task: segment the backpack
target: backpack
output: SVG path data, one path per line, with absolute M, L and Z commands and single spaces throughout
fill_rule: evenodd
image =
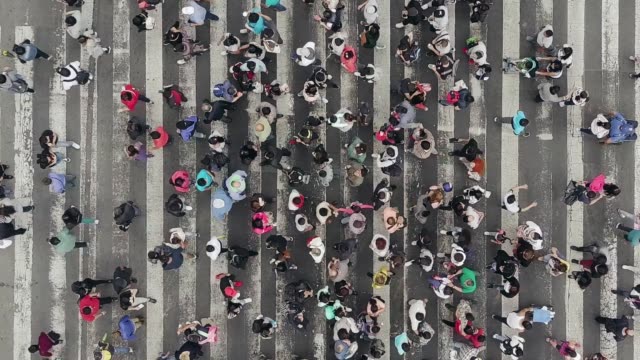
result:
M 214 86 L 212 90 L 215 97 L 222 98 L 224 95 L 224 91 L 223 86 L 225 85 L 221 83 L 214 85 Z
M 90 79 L 91 75 L 86 71 L 82 70 L 77 72 L 76 80 L 80 85 L 84 85 L 88 83 Z
M 73 281 L 71 288 L 72 292 L 80 296 L 81 297 L 86 296 L 88 292 L 83 285 L 84 284 L 80 281 L 75 281 L 74 283 Z
M 393 177 L 401 176 L 402 174 L 402 168 L 397 164 L 393 164 L 393 165 L 383 168 L 381 168 L 381 171 L 385 174 L 390 176 Z
M 452 91 L 454 90 L 447 92 L 447 100 L 446 98 L 447 103 L 452 105 L 457 103 L 460 99 L 460 93 L 457 91 Z

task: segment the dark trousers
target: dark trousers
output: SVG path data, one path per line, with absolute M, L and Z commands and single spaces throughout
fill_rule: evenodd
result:
M 513 117 L 501 117 L 500 120 L 501 123 L 504 124 L 512 124 Z
M 590 135 L 594 135 L 590 128 L 580 128 L 580 132 Z
M 82 248 L 87 247 L 87 243 L 85 242 L 76 242 L 74 246 L 74 248 Z
M 36 59 L 40 58 L 44 58 L 46 59 L 50 57 L 50 55 L 42 51 L 38 48 L 37 51 L 35 58 Z
M 580 247 L 576 247 L 572 249 L 572 250 L 581 252 L 595 254 L 599 252 L 599 249 L 597 245 L 593 244 L 591 245 Z
M 540 103 L 544 102 L 544 101 L 540 96 L 538 93 L 535 98 L 535 102 Z
M 447 320 L 443 320 L 445 319 L 441 320 L 443 324 L 444 324 L 450 327 L 454 327 L 455 326 L 455 322 Z
M 508 325 L 507 320 L 507 318 L 506 317 L 494 316 L 493 318 L 498 321 L 507 325 Z
M 111 280 L 96 280 L 88 278 L 87 278 L 82 282 L 84 282 L 87 288 L 91 288 L 91 289 L 95 288 L 99 285 L 106 284 L 108 284 L 112 282 Z
M 114 300 L 114 298 L 108 297 L 100 297 L 99 300 L 100 307 L 102 307 L 102 305 L 109 304 L 113 302 Z
M 139 100 L 147 103 L 151 102 L 151 100 L 142 94 L 139 94 Z
M 635 229 L 628 227 L 621 224 L 620 224 L 615 227 L 619 230 L 624 231 L 622 232 L 628 233 Z
M 636 79 L 639 78 L 640 78 L 640 73 L 635 73 L 637 74 L 632 74 L 632 77 Z

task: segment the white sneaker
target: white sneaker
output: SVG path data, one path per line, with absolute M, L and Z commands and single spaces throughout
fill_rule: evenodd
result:
M 634 61 L 635 63 L 636 59 L 636 56 L 629 56 L 629 60 Z
M 80 149 L 80 145 L 74 142 L 72 142 L 71 145 L 73 148 L 78 150 Z
M 242 34 L 247 34 L 248 32 L 248 30 L 246 29 L 241 29 L 240 32 Z
M 185 210 L 190 211 L 194 209 L 190 206 L 186 205 L 185 208 Z
M 440 230 L 439 233 L 443 235 L 446 235 L 447 233 L 447 231 L 445 230 Z
M 444 258 L 445 256 L 445 254 L 441 252 L 438 252 L 436 255 L 436 257 L 440 258 Z
M 322 99 L 323 103 L 327 104 L 328 102 L 329 101 L 325 98 Z
M 245 305 L 246 303 L 250 303 L 252 302 L 252 298 L 247 298 L 245 299 L 244 300 Z
M 94 225 L 98 225 L 99 224 L 99 220 L 97 219 L 94 220 Z
M 491 235 L 490 232 L 485 231 L 483 234 L 486 236 Z
M 183 59 L 179 59 L 178 61 L 177 59 L 177 64 L 182 65 L 183 65 L 187 62 Z
M 64 158 L 63 161 L 68 162 L 72 161 L 69 159 L 71 158 Z
M 412 246 L 416 246 L 417 245 L 417 241 L 412 241 L 411 244 Z
M 225 56 L 229 53 L 225 50 L 220 53 L 222 56 Z
M 399 29 L 404 27 L 405 26 L 401 23 L 398 23 L 394 26 Z

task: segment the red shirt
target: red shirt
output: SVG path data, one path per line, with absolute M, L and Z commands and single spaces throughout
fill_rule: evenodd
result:
M 171 178 L 171 184 L 173 184 L 176 191 L 185 193 L 189 192 L 191 183 L 190 182 L 189 174 L 185 171 L 183 170 L 179 170 L 175 172 L 174 172 Z M 182 186 L 175 185 L 177 179 L 183 179 L 183 183 Z
M 136 89 L 130 84 L 126 84 L 128 85 L 125 85 L 124 89 L 121 93 L 121 102 L 131 111 L 133 111 L 137 102 L 138 102 L 140 92 Z M 130 93 L 132 97 L 131 100 L 126 100 L 122 99 L 122 95 L 125 93 Z
M 159 148 L 165 147 L 169 140 L 169 136 L 167 132 L 165 131 L 164 127 L 160 126 L 154 130 L 159 133 L 160 137 L 157 139 L 153 139 L 154 147 Z
M 482 335 L 483 336 L 485 335 L 484 331 L 485 330 L 481 328 L 477 328 L 477 333 L 471 335 L 467 335 L 467 339 L 471 342 L 474 348 L 478 348 L 482 346 L 483 346 L 484 342 L 479 342 L 478 337 Z
M 100 307 L 100 303 L 98 298 L 94 296 L 87 295 L 80 299 L 79 304 L 80 315 L 82 319 L 89 322 L 93 322 L 95 320 L 96 316 L 99 311 Z M 91 309 L 91 313 L 87 315 L 82 312 L 85 307 L 89 307 Z
M 38 339 L 39 355 L 47 357 L 51 357 L 52 353 L 49 352 L 55 344 L 54 343 L 51 339 L 45 332 L 41 332 Z

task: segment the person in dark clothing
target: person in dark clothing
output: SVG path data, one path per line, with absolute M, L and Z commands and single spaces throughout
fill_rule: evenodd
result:
M 293 238 L 280 235 L 270 235 L 266 240 L 266 245 L 267 249 L 275 249 L 279 253 L 284 254 L 287 250 L 288 242 L 293 240 Z
M 250 257 L 253 257 L 259 254 L 255 251 L 251 250 L 238 246 L 232 246 L 228 249 L 227 256 L 230 265 L 240 269 L 246 269 L 246 265 Z
M 323 144 L 318 144 L 315 148 L 312 153 L 314 163 L 318 165 L 321 165 L 331 160 Z
M 475 160 L 478 155 L 484 154 L 482 150 L 480 150 L 478 144 L 476 140 L 472 138 L 468 139 L 453 138 L 449 139 L 449 143 L 459 143 L 466 142 L 461 149 L 455 150 L 448 153 L 451 156 L 464 157 L 467 161 L 471 162 Z
M 174 84 L 169 84 L 171 85 L 164 86 L 162 90 L 159 90 L 163 97 L 163 98 L 167 103 L 171 109 L 182 109 L 182 102 L 186 102 L 188 100 L 182 91 Z
M 247 141 L 241 148 L 239 153 L 241 160 L 242 164 L 248 165 L 257 157 L 258 153 L 258 147 L 253 142 L 249 141 Z
M 204 117 L 203 122 L 208 125 L 214 121 L 221 121 L 228 124 L 232 122 L 232 118 L 228 116 L 228 111 L 232 111 L 235 110 L 235 106 L 230 102 L 223 100 L 219 100 L 212 102 L 208 99 L 204 99 L 202 103 L 201 108 L 204 112 Z
M 25 233 L 27 229 L 25 228 L 21 228 L 17 229 L 16 230 L 15 225 L 12 221 L 11 223 L 0 223 L 0 240 L 9 238 L 17 235 L 21 235 Z
M 80 224 L 99 224 L 98 220 L 90 218 L 83 217 L 83 215 L 74 205 L 66 209 L 62 216 L 62 219 L 66 227 L 70 230 L 76 226 Z
M 174 355 L 176 359 L 183 359 L 182 354 L 188 354 L 188 359 L 193 360 L 197 359 L 202 356 L 204 356 L 204 352 L 202 351 L 202 347 L 199 343 L 190 341 L 186 341 L 175 353 Z
M 264 160 L 259 164 L 262 166 L 269 165 L 277 169 L 282 170 L 284 169 L 281 163 L 283 156 L 289 157 L 292 153 L 288 149 L 284 148 L 279 148 L 274 145 L 270 143 L 263 143 L 261 149 L 264 153 Z
M 5 179 L 8 180 L 13 179 L 14 177 L 6 172 L 9 168 L 9 165 L 1 164 L 0 165 L 0 182 Z
M 121 231 L 127 231 L 132 222 L 133 222 L 134 218 L 141 215 L 141 210 L 135 205 L 133 201 L 127 201 L 114 209 L 114 221 Z
M 165 203 L 165 208 L 169 214 L 178 217 L 182 217 L 186 215 L 185 210 L 190 210 L 191 208 L 184 203 L 184 198 L 181 196 L 176 194 L 172 194 Z
M 588 246 L 581 247 L 571 246 L 571 250 L 582 252 L 591 255 L 592 259 L 585 259 L 581 260 L 571 259 L 571 262 L 577 264 L 581 265 L 583 270 L 587 270 L 590 272 L 591 278 L 599 278 L 604 275 L 608 274 L 607 256 L 600 251 L 600 247 L 595 243 Z
M 205 157 L 201 160 L 201 164 L 205 165 L 208 171 L 213 172 L 220 172 L 224 167 L 230 163 L 229 157 L 223 153 L 217 152 L 212 152 L 205 155 Z
M 106 280 L 97 280 L 89 278 L 85 278 L 84 280 L 78 281 L 73 282 L 71 288 L 73 292 L 77 294 L 80 298 L 90 293 L 94 292 L 95 288 L 99 285 L 106 284 L 110 284 L 114 281 L 110 279 Z
M 568 274 L 568 278 L 576 280 L 581 290 L 585 290 L 591 283 L 592 282 L 591 275 L 589 271 L 573 271 L 570 276 Z
M 289 283 L 285 287 L 284 292 L 287 297 L 287 301 L 303 304 L 308 300 L 314 298 L 314 294 L 313 290 L 308 282 L 304 280 L 300 280 Z
M 357 249 L 357 239 L 351 238 L 337 243 L 333 245 L 333 249 L 337 252 L 337 258 L 342 261 L 343 260 L 349 260 L 354 251 Z
M 535 252 L 532 245 L 528 242 L 520 238 L 519 238 L 515 249 L 514 250 L 514 254 L 516 258 L 519 262 L 522 267 L 528 267 L 531 262 L 535 259 Z
M 622 341 L 628 336 L 634 336 L 634 330 L 630 329 L 630 317 L 624 316 L 620 318 L 610 318 L 598 316 L 594 319 L 597 323 L 604 325 L 606 332 L 612 333 L 614 335 L 614 339 L 618 342 Z
M 457 195 L 450 201 L 449 201 L 448 205 L 441 205 L 438 209 L 448 211 L 453 211 L 457 216 L 461 217 L 464 213 L 466 208 L 469 203 L 467 199 L 462 195 Z
M 391 198 L 392 193 L 396 187 L 395 185 L 390 185 L 388 179 L 384 178 L 384 179 L 380 181 L 374 190 L 373 200 L 374 210 L 376 211 L 389 202 Z
M 513 277 L 517 273 L 518 267 L 518 262 L 516 258 L 510 255 L 506 252 L 502 250 L 498 250 L 493 262 L 487 266 L 487 269 L 490 270 L 506 279 Z
M 502 295 L 507 298 L 512 298 L 518 294 L 520 289 L 520 284 L 518 280 L 514 277 L 504 278 L 501 285 L 499 284 L 493 284 L 491 283 L 487 284 L 487 288 L 491 289 L 495 289 L 499 290 Z
M 127 133 L 132 141 L 136 140 L 140 137 L 145 135 L 152 127 L 148 125 L 145 125 L 143 121 L 134 116 L 130 118 L 127 124 Z

